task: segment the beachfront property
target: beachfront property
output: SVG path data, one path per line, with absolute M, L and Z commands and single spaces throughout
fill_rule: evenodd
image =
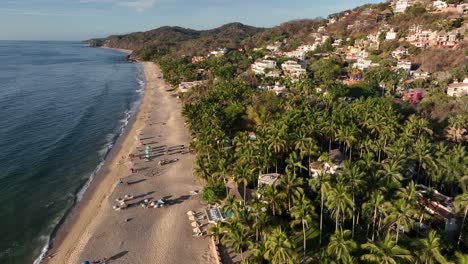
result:
M 467 96 L 468 94 L 468 77 L 466 78 L 465 78 L 463 82 L 458 82 L 458 80 L 455 80 L 453 83 L 448 86 L 447 90 L 447 94 L 448 96 L 457 97 Z
M 296 78 L 306 73 L 306 70 L 303 64 L 301 64 L 296 61 L 292 60 L 288 60 L 281 65 L 282 70 L 284 71 L 286 75 L 292 78 Z
M 276 61 L 272 60 L 265 59 L 261 59 L 254 62 L 251 66 L 252 71 L 256 74 L 260 75 L 264 75 L 265 74 L 267 69 L 272 69 L 276 68 Z
M 381 33 L 379 30 L 378 32 L 369 34 L 368 36 L 367 34 L 367 39 L 370 43 L 374 43 L 378 42 L 379 38 L 379 37 Z
M 191 82 L 183 82 L 179 84 L 177 91 L 179 93 L 185 93 L 189 91 L 195 87 L 202 85 L 205 82 L 203 81 L 193 81 Z
M 412 6 L 414 3 L 414 1 L 412 0 L 398 0 L 393 3 L 394 7 L 394 9 L 393 7 L 395 13 L 404 13 L 408 7 Z

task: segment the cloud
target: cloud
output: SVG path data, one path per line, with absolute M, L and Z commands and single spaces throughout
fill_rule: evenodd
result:
M 150 8 L 155 4 L 156 0 L 80 0 L 81 3 L 110 3 L 117 4 L 117 5 L 129 7 L 139 12 L 142 12 Z

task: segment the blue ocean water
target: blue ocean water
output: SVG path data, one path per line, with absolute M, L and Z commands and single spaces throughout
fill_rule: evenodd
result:
M 126 62 L 124 53 L 112 50 L 89 48 L 78 42 L 32 42 L 0 41 L 0 263 L 16 264 L 33 263 L 40 255 L 52 232 L 67 211 L 71 208 L 120 133 L 140 100 L 143 87 L 143 74 L 141 66 Z

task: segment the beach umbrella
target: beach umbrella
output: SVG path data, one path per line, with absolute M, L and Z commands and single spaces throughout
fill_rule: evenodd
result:
M 82 264 L 90 264 L 90 262 L 88 261 L 83 261 Z
M 189 211 L 188 210 L 187 215 L 192 215 L 193 216 L 195 214 L 194 211 Z
M 193 231 L 195 233 L 200 233 L 201 231 L 198 227 L 196 228 L 194 228 Z
M 196 222 L 192 222 L 191 225 L 193 227 L 199 227 L 198 223 Z
M 192 215 L 190 215 L 189 218 L 189 220 L 194 221 L 195 221 L 195 217 Z

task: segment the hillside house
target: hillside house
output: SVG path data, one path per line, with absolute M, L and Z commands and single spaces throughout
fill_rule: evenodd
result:
M 440 31 L 442 32 L 437 33 L 435 44 L 437 47 L 450 48 L 451 48 L 455 47 L 458 41 L 458 33 L 454 31 L 455 32 L 450 32 L 448 33 L 444 31 Z
M 363 58 L 359 58 L 356 60 L 358 61 L 353 64 L 353 67 L 358 69 L 362 71 L 364 71 L 373 66 L 373 64 L 371 60 L 361 59 Z
M 414 25 L 410 28 L 409 32 L 410 31 L 406 37 L 406 41 L 413 45 L 417 47 L 424 48 L 428 46 L 432 46 L 435 42 L 437 34 L 436 32 L 429 30 L 423 30 L 423 26 L 421 25 Z
M 378 24 L 380 22 L 386 20 L 392 16 L 392 11 L 388 9 L 385 10 L 381 12 L 382 13 L 377 14 L 375 19 Z
M 412 65 L 411 61 L 408 61 L 404 60 L 402 61 L 398 61 L 396 67 L 398 69 L 402 69 L 406 71 L 407 73 L 411 73 L 410 72 Z
M 268 174 L 263 174 L 259 175 L 258 181 L 258 185 L 257 185 L 259 188 L 263 186 L 274 186 L 278 180 L 282 177 L 282 175 L 277 173 L 270 173 Z
M 271 51 L 272 52 L 276 52 L 280 50 L 280 44 L 274 43 L 276 44 L 271 44 L 266 46 L 266 49 Z
M 367 37 L 367 40 L 372 43 L 378 42 L 379 38 L 381 32 L 379 30 L 378 32 L 369 34 Z
M 430 73 L 428 72 L 423 71 L 421 68 L 419 68 L 415 71 L 412 71 L 411 74 L 413 78 L 413 79 L 417 80 L 415 79 L 424 79 L 426 80 L 430 78 Z
M 213 56 L 218 57 L 226 55 L 228 53 L 228 49 L 226 48 L 219 48 L 215 50 L 210 52 L 210 55 Z
M 192 58 L 191 63 L 194 64 L 198 62 L 204 61 L 205 59 L 205 57 L 203 56 L 195 56 L 193 57 Z
M 464 3 L 457 5 L 457 8 L 456 6 L 457 11 L 461 14 L 468 14 L 468 3 Z
M 251 67 L 252 71 L 256 74 L 263 75 L 266 73 L 266 69 L 274 69 L 276 66 L 276 61 L 272 60 L 262 59 L 263 60 L 258 60 L 254 63 L 253 63 Z
M 306 44 L 302 45 L 297 48 L 297 51 L 305 52 L 305 53 L 314 51 L 317 47 L 318 46 L 317 43 L 313 43 L 315 44 Z
M 251 67 L 253 72 L 256 74 L 260 74 L 262 75 L 266 73 L 265 69 L 274 69 L 276 66 L 276 61 L 272 60 L 257 60 L 257 61 L 253 63 Z
M 389 30 L 386 34 L 385 40 L 395 40 L 397 37 L 397 32 L 394 31 L 394 28 L 391 28 L 390 31 Z
M 404 47 L 400 46 L 400 47 L 396 49 L 393 52 L 392 50 L 391 56 L 396 59 L 400 59 L 408 55 L 408 49 Z
M 414 1 L 412 0 L 399 0 L 394 2 L 394 12 L 397 13 L 404 13 L 408 7 L 412 6 L 414 3 Z
M 306 71 L 305 67 L 296 61 L 292 60 L 288 60 L 281 65 L 281 67 L 288 77 L 296 78 L 306 73 Z
M 403 95 L 402 99 L 403 101 L 407 101 L 413 104 L 415 104 L 419 102 L 419 101 L 423 99 L 424 91 L 421 89 L 410 89 L 408 92 L 404 92 Z
M 274 83 L 276 84 L 274 85 L 258 86 L 258 89 L 266 91 L 270 91 L 275 93 L 276 95 L 280 95 L 286 88 L 286 87 L 278 83 Z
M 293 50 L 295 51 L 285 52 L 284 56 L 285 55 L 287 57 L 291 58 L 295 58 L 301 60 L 305 60 L 306 56 L 306 52 L 299 50 Z
M 456 80 L 451 84 L 448 86 L 447 93 L 448 96 L 456 97 L 460 97 L 468 95 L 468 77 L 466 78 L 465 78 L 463 82 L 458 82 L 458 80 Z
M 432 3 L 432 7 L 437 10 L 444 9 L 448 7 L 448 5 L 445 1 L 437 0 Z

